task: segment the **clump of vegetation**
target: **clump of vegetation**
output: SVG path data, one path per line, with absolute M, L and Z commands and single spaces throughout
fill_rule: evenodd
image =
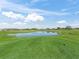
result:
M 70 26 L 66 26 L 65 30 L 66 29 L 68 29 L 69 30 L 73 28 Z
M 78 33 L 79 35 L 79 30 L 77 29 L 73 30 L 48 30 L 50 31 L 57 32 L 61 34 L 60 36 L 53 36 L 39 37 L 24 38 L 9 37 L 5 36 L 3 38 L 3 36 L 1 37 L 0 35 L 0 59 L 79 59 L 79 37 Z M 5 32 L 2 31 L 2 33 L 6 34 L 5 33 Z M 30 32 L 29 29 L 28 32 Z M 8 30 L 7 33 L 9 32 Z M 74 34 L 76 35 L 73 35 Z

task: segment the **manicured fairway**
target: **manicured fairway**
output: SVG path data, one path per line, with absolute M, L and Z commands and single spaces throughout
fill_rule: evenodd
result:
M 7 35 L 3 36 L 0 36 L 0 59 L 79 59 L 79 30 L 51 30 L 59 33 L 59 36 L 48 36 L 44 37 L 46 36 L 41 37 L 37 37 L 23 38 L 9 37 L 5 36 Z M 3 33 L 5 32 L 0 32 Z

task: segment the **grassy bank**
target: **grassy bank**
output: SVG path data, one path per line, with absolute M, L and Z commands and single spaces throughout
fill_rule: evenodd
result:
M 0 59 L 79 59 L 79 30 L 51 30 L 51 31 L 60 33 L 59 34 L 59 36 L 48 36 L 44 37 L 46 36 L 41 37 L 37 37 L 25 38 L 8 37 L 7 36 L 3 37 L 5 36 L 0 37 Z M 1 32 L 0 33 L 6 34 L 5 33 L 5 32 Z M 13 33 L 11 32 L 6 32 L 7 33 Z M 29 32 L 28 30 L 27 32 Z

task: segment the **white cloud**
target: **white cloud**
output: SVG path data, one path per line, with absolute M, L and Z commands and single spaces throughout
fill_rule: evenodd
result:
M 69 3 L 75 5 L 73 4 L 77 4 L 77 0 L 67 0 Z
M 3 15 L 9 18 L 16 19 L 21 19 L 25 22 L 32 21 L 36 22 L 37 21 L 43 21 L 44 19 L 44 17 L 40 15 L 39 14 L 34 12 L 30 13 L 26 16 L 22 15 L 23 14 L 18 14 L 11 11 L 7 12 L 3 11 L 5 12 L 2 12 L 2 16 Z M 20 22 L 17 24 L 22 24 Z
M 75 15 L 79 15 L 79 11 L 77 11 L 76 10 Z
M 0 9 L 0 13 L 2 11 L 1 7 Z
M 2 16 L 3 15 L 10 18 L 17 19 L 23 19 L 25 17 L 21 14 L 18 14 L 11 11 L 7 12 L 2 12 Z
M 52 16 L 50 17 L 55 16 L 63 16 L 68 15 L 71 13 L 63 12 L 58 12 L 45 10 L 39 9 L 35 8 L 37 9 L 33 8 L 30 8 L 27 6 L 22 5 L 13 3 L 11 2 L 6 1 L 8 0 L 1 0 L 0 3 L 0 9 L 1 7 L 3 11 L 1 11 L 3 15 L 5 15 L 7 17 L 17 19 L 24 19 L 22 20 L 26 22 L 30 20 L 33 21 L 40 21 L 44 20 L 44 16 Z M 16 24 L 20 25 L 24 23 L 16 22 L 16 23 L 15 22 L 13 26 L 13 24 L 8 24 L 7 26 L 10 27 L 18 27 Z M 22 15 L 21 13 L 29 14 L 26 16 Z M 10 12 L 5 12 L 4 10 L 8 10 Z M 35 12 L 36 13 L 31 13 L 31 12 Z M 6 25 L 5 23 L 5 28 L 6 26 Z M 15 24 L 17 26 L 14 26 Z M 13 13 L 13 11 L 14 11 L 14 12 Z M 17 13 L 16 14 L 16 12 L 17 12 Z
M 43 21 L 44 19 L 44 17 L 36 13 L 31 13 L 27 15 L 25 19 L 26 19 L 25 22 L 28 20 L 35 21 Z
M 40 1 L 41 0 L 31 0 L 31 3 L 36 3 Z
M 60 24 L 67 23 L 67 21 L 63 20 L 59 20 L 61 21 L 56 22 Z
M 33 4 L 36 3 L 41 2 L 45 2 L 49 0 L 32 0 L 29 2 Z
M 26 23 L 22 22 L 16 22 L 12 24 L 16 25 L 26 25 Z
M 52 12 L 52 15 L 58 16 L 62 16 L 69 15 L 69 13 L 65 12 Z
M 18 22 L 12 23 L 4 22 L 0 22 L 0 29 L 11 28 L 18 28 L 18 29 L 22 28 L 26 28 L 27 26 L 26 27 L 27 24 L 23 22 Z
M 0 22 L 0 29 L 8 28 L 11 27 L 10 24 L 9 24 L 5 22 Z
M 4 26 L 9 25 L 8 23 L 4 22 L 3 22 L 1 23 L 0 24 L 1 25 L 6 25 Z
M 45 15 L 51 16 L 55 16 L 53 15 L 57 16 L 61 16 L 68 15 L 71 13 L 63 12 L 58 12 L 45 10 L 34 8 L 30 8 L 27 6 L 22 5 L 13 3 L 11 2 L 6 1 L 8 0 L 2 0 L 0 3 L 0 8 L 8 9 L 9 10 L 17 12 L 25 13 L 36 12 L 41 14 L 42 15 L 47 16 Z M 41 0 L 37 0 L 39 1 Z M 46 0 L 42 0 L 44 1 Z
M 62 9 L 60 10 L 64 12 L 70 10 L 68 8 L 66 9 Z
M 70 25 L 74 28 L 79 28 L 79 24 L 72 24 Z
M 59 20 L 61 21 L 57 21 L 56 27 L 60 27 L 63 28 L 69 25 L 69 23 L 65 20 Z

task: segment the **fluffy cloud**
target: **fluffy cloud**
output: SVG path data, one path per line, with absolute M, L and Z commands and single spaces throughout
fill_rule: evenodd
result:
M 13 25 L 26 25 L 26 23 L 22 22 L 17 22 L 13 23 Z
M 3 15 L 9 18 L 18 19 L 25 19 L 25 23 L 27 20 L 34 21 L 43 21 L 44 19 L 45 18 L 37 13 L 30 13 L 26 16 L 22 15 L 23 14 L 18 14 L 11 11 L 9 12 L 2 12 L 2 16 Z
M 79 11 L 77 11 L 76 10 L 75 15 L 79 15 Z
M 32 0 L 29 2 L 33 4 L 36 3 L 41 2 L 45 2 L 49 0 Z
M 27 26 L 26 27 L 27 24 L 23 22 L 18 22 L 12 23 L 4 22 L 0 22 L 0 29 L 11 28 L 18 28 L 18 29 L 22 28 L 26 28 Z
M 9 12 L 2 12 L 2 16 L 3 15 L 10 18 L 17 19 L 23 19 L 25 17 L 21 14 L 18 14 L 11 11 Z
M 5 22 L 0 22 L 0 29 L 8 28 L 12 26 L 11 25 Z
M 31 13 L 27 15 L 25 19 L 26 19 L 25 22 L 28 20 L 35 21 L 43 21 L 44 19 L 44 17 L 36 13 Z
M 7 12 L 2 12 L 2 16 L 3 15 L 9 18 L 16 19 L 23 19 L 24 22 L 31 21 L 35 21 L 33 22 L 39 21 L 43 21 L 44 19 L 44 17 L 40 15 L 39 14 L 34 12 L 30 13 L 26 16 L 25 16 L 21 14 L 15 13 L 11 11 Z M 20 23 L 19 22 L 19 24 L 20 24 Z
M 61 20 L 56 23 L 60 23 L 59 24 L 67 23 L 65 20 Z
M 39 0 L 31 0 L 31 3 L 35 3 L 41 1 Z
M 2 11 L 1 7 L 0 9 L 0 13 Z
M 71 4 L 77 4 L 78 0 L 66 0 Z
M 64 11 L 68 11 L 68 9 L 61 9 L 61 11 L 66 12 Z
M 30 8 L 27 6 L 22 5 L 10 2 L 6 0 L 1 0 L 0 4 L 0 8 L 8 9 L 9 10 L 17 12 L 26 13 L 34 12 L 34 11 L 41 14 L 41 15 L 48 16 L 55 16 L 53 15 L 58 16 L 70 15 L 70 13 L 66 12 L 58 12 L 45 10 L 34 8 Z M 35 1 L 41 1 L 39 0 L 32 0 Z M 45 1 L 47 0 L 42 0 Z
M 20 4 L 12 3 L 12 2 L 6 0 L 2 0 L 0 1 L 0 8 L 2 8 L 2 11 L 1 12 L 2 12 L 2 15 L 4 15 L 5 16 L 13 19 L 23 19 L 23 21 L 22 22 L 24 21 L 24 22 L 27 22 L 27 21 L 35 21 L 36 22 L 36 21 L 43 21 L 44 20 L 44 16 L 54 17 L 53 16 L 65 16 L 65 15 L 70 15 L 70 13 L 69 12 L 63 12 L 61 11 L 61 12 L 59 11 L 59 12 L 55 12 L 55 11 L 48 11 L 49 10 L 37 9 L 37 8 L 29 8 L 28 6 L 25 6 Z M 17 26 L 17 25 L 22 25 L 24 23 L 17 22 L 13 24 Z M 6 26 L 7 25 L 9 27 L 11 26 L 12 27 L 12 24 L 8 25 L 9 24 L 3 23 Z M 27 16 L 25 16 L 20 13 L 29 14 Z M 9 12 L 6 11 L 6 12 L 4 10 L 8 10 Z M 37 0 L 35 0 L 35 2 L 38 2 Z M 35 12 L 35 13 L 30 13 L 30 12 Z M 7 18 L 5 19 L 6 20 Z M 61 23 L 61 22 L 58 22 Z M 16 13 L 16 12 L 18 12 Z M 39 0 L 40 1 L 40 0 Z M 33 1 L 34 2 L 34 1 Z M 10 11 L 9 10 L 10 10 Z M 14 11 L 14 12 L 13 12 Z M 16 21 L 16 20 L 15 20 Z M 16 24 L 17 24 L 17 25 Z
M 0 23 L 0 25 L 5 25 L 5 26 L 9 25 L 9 24 L 5 22 L 1 22 L 3 23 Z

